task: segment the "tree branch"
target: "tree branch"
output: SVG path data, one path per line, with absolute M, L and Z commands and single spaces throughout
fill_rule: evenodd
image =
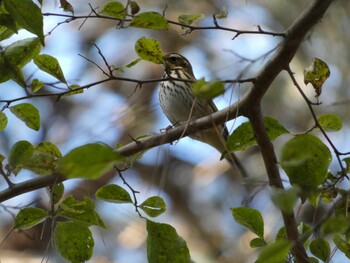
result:
M 250 120 L 255 137 L 260 149 L 265 165 L 270 185 L 282 189 L 284 189 L 277 164 L 277 160 L 272 143 L 269 138 L 263 121 L 263 117 L 261 109 L 261 100 L 268 89 L 274 80 L 281 71 L 288 68 L 291 61 L 306 35 L 311 29 L 322 17 L 333 0 L 315 0 L 294 22 L 287 31 L 285 38 L 273 57 L 262 69 L 258 74 L 252 88 L 246 95 L 246 102 L 241 109 L 243 112 Z M 294 214 L 282 212 L 284 222 L 288 239 L 293 242 L 292 252 L 297 262 L 309 262 L 305 249 L 299 239 L 299 235 Z

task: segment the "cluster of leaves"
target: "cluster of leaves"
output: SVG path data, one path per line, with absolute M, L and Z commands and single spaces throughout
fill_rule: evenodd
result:
M 299 197 L 317 207 L 321 201 L 330 202 L 340 196 L 335 216 L 327 219 L 322 225 L 320 238 L 311 240 L 312 227 L 300 223 L 300 234 L 305 240 L 304 244 L 316 258 L 309 258 L 315 263 L 319 259 L 326 262 L 331 256 L 330 246 L 326 238 L 330 234 L 334 234 L 333 238 L 334 244 L 350 259 L 349 233 L 350 225 L 345 215 L 348 211 L 348 193 L 334 187 L 343 174 L 343 170 L 333 176 L 328 171 L 332 158 L 329 148 L 317 137 L 309 132 L 294 136 L 284 145 L 279 162 L 289 178 L 292 187 L 287 190 L 271 189 L 271 199 L 278 208 L 286 212 L 292 212 Z M 0 54 L 0 83 L 12 80 L 35 95 L 46 85 L 38 79 L 34 79 L 28 84 L 21 69 L 31 61 L 42 71 L 49 74 L 63 84 L 67 89 L 59 95 L 70 95 L 82 92 L 83 88 L 77 85 L 69 85 L 57 59 L 49 55 L 40 53 L 45 41 L 43 30 L 43 15 L 39 7 L 31 0 L 2 0 L 0 4 L 0 40 L 7 39 L 22 29 L 33 33 L 36 37 L 17 41 L 7 46 Z M 91 258 L 95 242 L 89 227 L 94 226 L 107 227 L 96 211 L 94 201 L 86 196 L 84 200 L 77 200 L 72 196 L 64 197 L 64 186 L 60 182 L 49 189 L 52 207 L 50 212 L 37 208 L 24 208 L 16 215 L 14 230 L 25 230 L 41 223 L 50 218 L 54 220 L 54 244 L 63 257 L 72 262 L 82 262 Z M 1 167 L 1 172 L 6 178 L 12 174 L 18 175 L 23 168 L 44 176 L 56 173 L 68 178 L 96 179 L 114 168 L 118 162 L 129 162 L 115 150 L 103 144 L 94 143 L 77 147 L 63 157 L 56 145 L 46 141 L 33 146 L 29 141 L 19 141 L 13 145 L 8 154 L 6 167 Z M 279 230 L 274 242 L 265 241 L 263 218 L 259 211 L 243 207 L 231 209 L 233 218 L 239 223 L 258 236 L 250 242 L 251 247 L 263 248 L 257 262 L 280 262 L 287 256 L 292 245 L 287 239 L 285 227 Z M 185 241 L 176 232 L 172 226 L 145 219 L 148 233 L 147 244 L 147 253 L 149 262 L 190 262 L 190 254 Z M 102 17 L 113 17 L 122 26 L 159 30 L 169 28 L 169 22 L 162 14 L 154 12 L 140 12 L 140 6 L 134 1 L 128 1 L 126 6 L 116 0 L 106 4 L 96 15 Z M 96 193 L 96 198 L 108 202 L 120 204 L 132 204 L 141 216 L 140 209 L 149 217 L 156 217 L 166 211 L 165 201 L 157 196 L 150 197 L 139 205 L 135 196 L 132 198 L 127 190 L 115 184 L 102 186 Z M 11 112 L 31 129 L 40 130 L 40 113 L 34 105 L 27 103 L 22 103 L 12 106 L 8 102 L 0 113 L 0 131 L 5 129 L 8 121 L 4 110 L 9 108 Z M 119 69 L 132 66 L 142 59 L 157 64 L 163 64 L 163 54 L 158 41 L 142 37 L 135 43 L 135 50 L 139 58 Z M 228 152 L 242 151 L 256 143 L 251 124 L 247 122 L 242 124 L 230 135 L 226 145 Z M 316 58 L 312 65 L 305 70 L 305 84 L 310 83 L 314 86 L 317 97 L 321 94 L 322 85 L 330 74 L 327 64 Z M 210 82 L 200 79 L 193 85 L 195 95 L 202 99 L 212 99 L 224 92 L 224 83 L 215 80 Z M 331 132 L 341 130 L 342 124 L 340 117 L 334 114 L 325 114 L 318 117 L 316 126 L 323 131 Z M 280 122 L 270 117 L 265 117 L 264 123 L 271 141 L 282 135 L 293 135 Z M 203 16 L 197 15 L 180 15 L 178 19 L 182 26 L 191 26 Z M 73 7 L 66 0 L 61 0 L 62 9 L 74 13 Z M 223 18 L 227 16 L 227 12 L 224 8 L 215 18 Z M 350 164 L 349 159 L 344 159 L 348 172 Z M 1 156 L 1 162 L 5 161 L 6 157 Z

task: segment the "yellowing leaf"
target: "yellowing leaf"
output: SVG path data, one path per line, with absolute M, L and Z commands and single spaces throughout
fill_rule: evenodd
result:
M 318 117 L 318 121 L 322 128 L 327 131 L 339 131 L 342 127 L 342 120 L 338 115 L 334 114 L 323 114 Z
M 133 18 L 130 23 L 130 26 L 139 28 L 152 29 L 158 30 L 167 29 L 168 27 L 168 22 L 161 14 L 154 12 L 143 12 L 145 13 L 141 13 Z
M 181 15 L 178 17 L 178 21 L 183 24 L 187 25 L 191 25 L 200 19 L 204 18 L 203 17 L 203 14 L 195 14 L 193 15 Z
M 37 79 L 33 79 L 33 80 L 30 87 L 31 87 L 31 89 L 34 93 L 40 90 L 44 85 L 45 84 L 41 81 Z
M 328 66 L 325 62 L 320 59 L 316 58 L 314 58 L 311 65 L 307 68 L 304 71 L 304 82 L 306 85 L 311 82 L 316 93 L 316 97 L 320 96 L 322 91 L 322 87 L 324 83 L 328 78 L 330 75 L 330 70 Z
M 26 126 L 34 130 L 38 131 L 40 128 L 40 116 L 39 111 L 36 107 L 31 104 L 27 103 L 23 103 L 10 107 L 11 112 L 18 118 L 24 122 Z
M 143 37 L 139 39 L 138 39 L 135 45 L 135 50 L 138 55 L 143 59 L 157 64 L 162 64 L 163 62 L 163 54 L 160 47 L 160 43 L 159 42 L 155 40 Z
M 117 2 L 113 1 L 115 2 L 110 2 L 105 5 L 102 9 L 100 13 L 100 14 L 104 14 L 112 17 L 118 19 L 124 19 L 126 15 L 126 10 L 123 4 L 119 2 Z

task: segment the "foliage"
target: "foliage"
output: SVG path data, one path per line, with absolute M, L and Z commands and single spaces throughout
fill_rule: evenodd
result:
M 329 137 L 327 132 L 337 132 L 343 130 L 343 118 L 334 113 L 316 114 L 313 108 L 322 106 L 319 100 L 323 86 L 330 75 L 329 65 L 317 57 L 309 67 L 305 65 L 304 84 L 312 83 L 318 102 L 312 102 L 306 95 L 289 67 L 291 58 L 281 63 L 275 56 L 268 63 L 275 63 L 280 66 L 278 73 L 284 70 L 304 99 L 312 116 L 312 127 L 296 135 L 275 118 L 263 115 L 260 103 L 270 85 L 269 81 L 263 82 L 270 74 L 262 76 L 264 69 L 252 79 L 220 80 L 207 81 L 200 79 L 193 84 L 193 92 L 200 99 L 211 99 L 225 93 L 225 84 L 250 83 L 251 89 L 234 104 L 214 120 L 219 123 L 241 116 L 247 117 L 249 121 L 241 123 L 229 136 L 222 157 L 231 152 L 248 151 L 258 145 L 263 156 L 269 181 L 272 203 L 282 212 L 285 226 L 276 233 L 274 240 L 265 235 L 265 223 L 260 210 L 246 207 L 231 208 L 233 220 L 254 234 L 249 246 L 259 250 L 256 262 L 299 262 L 306 255 L 314 262 L 328 262 L 333 255 L 332 248 L 337 247 L 346 257 L 350 258 L 348 207 L 349 192 L 338 183 L 349 177 L 349 157 L 339 158 L 348 154 L 340 152 Z M 134 207 L 137 215 L 144 221 L 147 232 L 147 257 L 149 262 L 191 262 L 190 250 L 186 242 L 170 224 L 151 221 L 146 217 L 157 218 L 166 213 L 167 203 L 159 196 L 150 196 L 140 203 L 130 180 L 124 178 L 123 173 L 137 161 L 145 150 L 168 142 L 167 133 L 134 139 L 130 144 L 113 148 L 103 143 L 90 143 L 79 146 L 62 155 L 59 147 L 52 142 L 42 141 L 34 144 L 26 140 L 17 140 L 2 158 L 0 173 L 9 186 L 0 195 L 5 200 L 9 191 L 14 196 L 47 186 L 50 203 L 50 208 L 25 207 L 20 209 L 14 220 L 14 231 L 24 231 L 52 219 L 52 244 L 65 259 L 71 262 L 89 261 L 93 255 L 95 241 L 92 227 L 109 228 L 97 211 L 94 199 L 86 196 L 79 200 L 72 195 L 65 196 L 66 192 L 63 181 L 78 178 L 88 180 L 98 179 L 109 173 L 117 174 L 126 187 L 113 183 L 102 186 L 93 194 L 99 201 Z M 286 36 L 293 30 L 282 33 L 265 31 L 259 27 L 254 31 L 232 29 L 220 26 L 216 20 L 229 17 L 226 7 L 213 15 L 213 26 L 196 26 L 206 18 L 201 14 L 180 14 L 177 21 L 168 20 L 165 11 L 161 13 L 153 11 L 141 12 L 142 8 L 136 1 L 119 2 L 111 0 L 98 11 L 92 8 L 89 16 L 75 16 L 73 6 L 67 1 L 61 1 L 61 8 L 70 15 L 42 13 L 42 1 L 24 0 L 2 0 L 0 4 L 0 39 L 9 41 L 0 53 L 0 83 L 14 81 L 27 96 L 0 101 L 3 105 L 0 115 L 0 132 L 6 132 L 9 120 L 9 111 L 28 128 L 36 132 L 42 130 L 41 118 L 44 113 L 35 106 L 34 99 L 53 97 L 56 101 L 65 100 L 68 95 L 84 97 L 83 91 L 103 83 L 117 80 L 136 83 L 138 88 L 147 83 L 157 83 L 163 80 L 141 80 L 121 77 L 125 70 L 135 67 L 142 61 L 163 65 L 163 53 L 160 41 L 146 37 L 139 37 L 135 44 L 136 59 L 131 59 L 121 66 L 111 65 L 97 45 L 95 45 L 104 64 L 105 69 L 89 58 L 85 58 L 98 68 L 106 78 L 92 83 L 81 85 L 67 78 L 57 58 L 43 52 L 47 36 L 56 32 L 44 32 L 44 16 L 62 16 L 67 18 L 66 23 L 81 19 L 113 20 L 123 30 L 137 29 L 141 32 L 152 30 L 169 30 L 173 25 L 185 29 L 187 34 L 197 30 L 216 30 L 233 33 L 237 36 L 248 34 L 279 36 L 282 44 L 289 40 Z M 294 212 L 300 198 L 316 208 L 327 203 L 334 203 L 333 210 L 313 227 L 295 221 Z M 37 72 L 46 73 L 55 79 L 56 83 L 49 83 L 37 76 L 26 77 L 24 67 L 30 63 L 37 68 Z M 26 171 L 36 175 L 29 181 L 30 187 L 12 183 L 13 176 L 21 177 Z M 191 125 L 187 124 L 169 131 L 171 142 L 181 138 Z M 271 143 L 282 136 L 291 138 L 283 145 L 279 159 L 275 154 Z M 23 30 L 36 36 L 12 41 L 13 36 Z M 278 167 L 282 168 L 289 179 L 285 190 Z M 334 173 L 329 172 L 333 154 L 338 170 Z M 316 22 L 306 24 L 308 32 L 319 19 L 315 16 Z M 315 238 L 311 233 L 320 229 L 320 236 Z M 48 86 L 56 88 L 56 92 L 46 92 Z M 309 16 L 316 12 L 310 7 Z M 306 32 L 296 35 L 305 37 Z M 282 46 L 276 53 L 284 51 Z M 176 129 L 182 129 L 177 136 Z M 295 43 L 303 40 L 295 38 Z M 295 50 L 288 50 L 291 55 Z

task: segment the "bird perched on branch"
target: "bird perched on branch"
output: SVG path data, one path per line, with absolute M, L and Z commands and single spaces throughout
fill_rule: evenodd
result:
M 160 83 L 158 93 L 159 102 L 164 113 L 171 123 L 175 126 L 183 124 L 191 120 L 196 119 L 210 115 L 218 110 L 216 106 L 212 100 L 202 99 L 195 96 L 192 90 L 193 83 L 196 79 L 193 73 L 192 67 L 189 61 L 182 55 L 175 53 L 169 53 L 163 57 L 165 70 L 164 72 L 163 79 L 168 79 Z M 219 124 L 211 128 L 197 132 L 189 137 L 208 144 L 215 148 L 222 153 L 226 150 L 226 143 L 228 136 L 228 131 L 225 124 Z M 244 170 L 237 158 L 232 152 L 225 157 L 233 166 L 239 170 L 242 176 Z

